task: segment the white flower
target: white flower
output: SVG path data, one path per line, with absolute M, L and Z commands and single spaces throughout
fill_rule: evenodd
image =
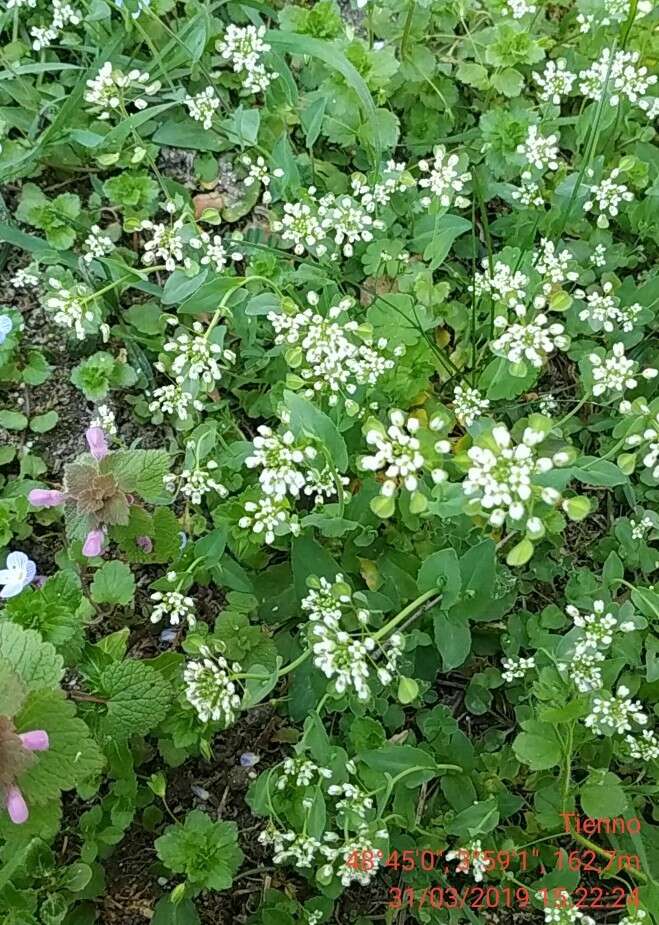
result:
M 204 129 L 209 130 L 212 126 L 214 116 L 221 102 L 213 86 L 209 86 L 193 96 L 188 95 L 185 99 L 184 102 L 192 119 L 201 123 Z
M 117 433 L 117 428 L 115 415 L 111 408 L 106 404 L 100 404 L 95 410 L 95 415 L 91 422 L 91 426 L 99 427 L 108 434 L 113 435 Z
M 540 185 L 534 178 L 530 171 L 526 170 L 521 173 L 521 186 L 512 190 L 511 197 L 524 206 L 542 206 L 544 203 Z
M 227 727 L 235 721 L 237 711 L 240 707 L 240 699 L 237 686 L 231 675 L 241 673 L 241 666 L 235 663 L 230 668 L 225 658 L 218 654 L 213 654 L 206 645 L 200 648 L 201 661 L 194 660 L 187 663 L 184 673 L 184 680 L 186 684 L 186 698 L 194 707 L 202 722 L 222 722 Z
M 594 250 L 590 257 L 590 261 L 593 266 L 600 268 L 606 265 L 606 254 L 607 248 L 602 242 L 596 245 Z
M 600 665 L 605 659 L 604 653 L 598 650 L 580 649 L 578 646 L 569 663 L 561 666 L 581 693 L 586 693 L 601 689 L 603 685 L 603 677 Z
M 524 142 L 519 144 L 516 149 L 517 153 L 521 154 L 530 165 L 543 172 L 547 169 L 554 171 L 558 169 L 559 150 L 558 145 L 558 136 L 554 134 L 547 136 L 541 135 L 536 124 L 528 127 L 527 137 Z
M 605 603 L 601 600 L 595 600 L 592 612 L 583 614 L 573 605 L 566 606 L 566 612 L 573 620 L 575 626 L 583 630 L 582 636 L 577 643 L 575 650 L 577 654 L 596 651 L 602 649 L 606 649 L 612 644 L 614 633 L 617 629 L 623 632 L 630 631 L 635 628 L 633 623 L 625 623 L 618 626 L 618 621 L 611 612 L 605 610 Z
M 547 296 L 553 288 L 567 282 L 575 282 L 578 278 L 578 272 L 568 270 L 573 257 L 568 249 L 557 251 L 554 243 L 549 239 L 541 238 L 540 251 L 536 253 L 535 264 L 536 268 L 545 278 L 543 290 Z
M 280 501 L 288 494 L 297 499 L 305 485 L 306 477 L 300 467 L 309 461 L 315 459 L 317 452 L 312 446 L 296 446 L 296 439 L 291 431 L 286 431 L 281 435 L 276 434 L 267 425 L 261 425 L 257 428 L 258 432 L 253 441 L 253 452 L 244 462 L 248 468 L 261 468 L 259 480 L 263 493 Z
M 593 699 L 591 710 L 585 720 L 585 725 L 598 735 L 605 735 L 620 734 L 631 731 L 631 719 L 640 725 L 646 725 L 648 716 L 643 712 L 642 704 L 638 701 L 630 700 L 629 691 L 625 686 L 619 686 L 616 695 L 604 695 Z
M 625 184 L 616 182 L 620 174 L 619 168 L 614 168 L 608 177 L 603 178 L 599 184 L 589 186 L 591 198 L 583 204 L 584 211 L 591 211 L 595 205 L 600 213 L 597 222 L 598 227 L 604 228 L 608 227 L 608 220 L 607 216 L 614 217 L 619 214 L 619 207 L 622 202 L 630 202 L 634 200 L 634 195 Z M 588 173 L 592 176 L 593 170 Z
M 374 385 L 383 373 L 395 366 L 393 360 L 387 359 L 380 351 L 388 345 L 385 339 L 379 339 L 376 350 L 370 343 L 367 330 L 353 320 L 339 320 L 351 306 L 351 301 L 346 299 L 329 308 L 326 318 L 314 309 L 318 301 L 315 293 L 309 293 L 307 298 L 312 308 L 292 314 L 269 313 L 268 318 L 276 332 L 275 344 L 287 347 L 287 355 L 295 362 L 295 372 L 310 385 L 305 394 L 309 397 L 329 392 L 329 405 L 335 405 L 341 395 L 345 398 L 352 396 L 360 385 Z
M 174 340 L 165 343 L 163 349 L 166 354 L 174 354 L 171 363 L 171 369 L 177 379 L 183 377 L 192 381 L 199 380 L 211 386 L 222 378 L 223 372 L 221 361 L 233 362 L 234 355 L 206 337 L 204 333 L 204 326 L 199 322 L 194 322 L 192 335 L 186 332 L 177 335 Z
M 39 277 L 34 270 L 33 265 L 31 264 L 26 267 L 18 269 L 11 280 L 11 285 L 17 289 L 30 288 L 36 287 L 39 283 Z
M 428 189 L 432 195 L 426 195 L 421 198 L 422 205 L 429 206 L 435 197 L 442 207 L 448 208 L 455 199 L 458 206 L 464 206 L 463 198 L 461 194 L 466 183 L 472 178 L 469 171 L 462 171 L 460 167 L 460 157 L 454 153 L 448 156 L 444 146 L 440 145 L 434 148 L 434 160 L 430 163 L 426 160 L 421 160 L 418 165 L 421 172 L 430 174 L 419 179 L 419 186 L 424 189 Z
M 215 479 L 212 474 L 217 467 L 217 463 L 212 460 L 206 462 L 206 466 L 198 465 L 193 469 L 183 469 L 179 477 L 172 473 L 164 476 L 164 484 L 169 491 L 174 492 L 178 488 L 184 496 L 190 499 L 193 504 L 200 504 L 204 495 L 214 491 L 222 498 L 228 496 L 228 491 L 226 487 Z
M 25 553 L 18 551 L 8 553 L 4 569 L 0 569 L 0 598 L 7 599 L 18 595 L 32 582 L 36 574 L 36 565 Z
M 93 294 L 84 284 L 76 283 L 71 289 L 67 289 L 57 278 L 51 277 L 48 281 L 50 291 L 45 299 L 45 307 L 51 311 L 54 323 L 66 329 L 72 330 L 78 340 L 84 340 L 88 333 L 93 332 L 93 324 L 96 320 L 96 316 L 90 305 L 93 299 Z
M 301 788 L 309 786 L 315 780 L 320 783 L 333 777 L 331 770 L 319 766 L 312 761 L 307 759 L 302 756 L 286 758 L 282 765 L 281 775 L 277 782 L 277 789 L 282 790 L 288 785 Z
M 506 13 L 510 13 L 514 19 L 520 19 L 529 14 L 535 13 L 537 9 L 536 5 L 532 3 L 528 3 L 527 0 L 506 0 L 503 12 Z
M 527 658 L 522 657 L 514 658 L 503 658 L 502 663 L 504 670 L 502 673 L 502 677 L 504 681 L 511 683 L 515 680 L 524 678 L 527 672 L 536 667 L 535 658 L 532 656 Z
M 158 623 L 165 617 L 169 618 L 170 625 L 179 625 L 182 620 L 186 620 L 189 626 L 194 626 L 196 621 L 194 600 L 178 591 L 173 590 L 164 592 L 156 591 L 150 595 L 150 599 L 156 603 L 150 617 L 151 623 Z
M 299 255 L 303 254 L 305 250 L 313 249 L 315 253 L 321 256 L 327 251 L 326 245 L 322 243 L 325 236 L 325 230 L 320 220 L 317 205 L 312 209 L 311 205 L 306 202 L 287 203 L 283 205 L 284 214 L 281 220 L 273 220 L 272 227 L 274 231 L 279 231 L 283 240 L 292 242 L 294 252 Z
M 613 346 L 611 355 L 603 358 L 594 353 L 589 355 L 589 360 L 592 366 L 593 384 L 593 395 L 597 397 L 607 392 L 622 393 L 626 389 L 633 389 L 638 385 L 637 374 L 646 379 L 656 378 L 657 370 L 653 368 L 646 368 L 638 374 L 638 363 L 626 356 L 623 342 L 617 342 Z
M 479 390 L 465 385 L 457 385 L 454 389 L 453 410 L 459 422 L 464 426 L 468 427 L 488 409 L 490 405 L 490 401 L 482 396 Z
M 67 25 L 78 25 L 81 21 L 81 13 L 64 0 L 51 0 L 51 12 L 52 18 L 49 26 L 32 26 L 30 33 L 34 39 L 32 46 L 33 50 L 38 51 L 47 47 L 56 40 Z
M 160 259 L 164 262 L 165 268 L 171 272 L 184 263 L 184 241 L 179 232 L 183 226 L 183 218 L 178 218 L 169 227 L 163 223 L 155 223 L 150 220 L 143 220 L 140 226 L 141 230 L 148 230 L 151 234 L 150 239 L 145 242 L 142 262 L 148 266 L 154 265 Z
M 553 468 L 553 460 L 547 457 L 537 458 L 534 446 L 544 437 L 527 427 L 524 432 L 521 443 L 515 446 L 506 425 L 498 424 L 482 442 L 470 448 L 467 454 L 471 464 L 463 484 L 463 491 L 467 497 L 475 499 L 488 515 L 490 524 L 501 526 L 506 517 L 517 522 L 528 514 L 534 495 L 539 495 L 546 504 L 556 503 L 560 497 L 559 493 L 552 489 L 534 487 L 533 478 L 535 474 L 546 472 Z
M 112 252 L 115 246 L 111 238 L 104 234 L 97 224 L 92 226 L 83 246 L 84 250 L 83 258 L 87 263 L 91 263 L 94 259 L 105 256 Z
M 332 238 L 337 245 L 341 246 L 345 256 L 351 256 L 353 252 L 353 245 L 361 241 L 370 242 L 373 238 L 372 229 L 380 229 L 385 226 L 375 218 L 359 203 L 347 195 L 337 197 L 332 194 L 328 194 L 319 200 L 318 209 L 318 219 L 326 237 Z
M 203 411 L 203 404 L 190 393 L 184 389 L 181 384 L 177 383 L 162 386 L 154 390 L 151 395 L 152 400 L 149 405 L 149 411 L 175 415 L 184 421 L 188 418 L 191 409 Z
M 516 364 L 527 361 L 535 368 L 541 368 L 546 359 L 557 349 L 566 350 L 569 345 L 569 338 L 564 335 L 564 326 L 556 322 L 550 323 L 545 313 L 540 313 L 531 321 L 518 321 L 510 322 L 500 316 L 495 321 L 496 328 L 505 326 L 499 337 L 490 344 L 492 351 L 505 357 L 509 362 Z
M 475 275 L 475 292 L 478 297 L 484 293 L 489 293 L 494 300 L 503 302 L 511 307 L 524 299 L 529 280 L 527 276 L 519 271 L 514 271 L 506 264 L 501 261 L 495 261 L 491 274 L 489 268 L 488 262 L 486 258 L 482 262 L 483 272 Z
M 387 206 L 395 192 L 402 192 L 414 185 L 414 180 L 408 175 L 403 177 L 407 168 L 405 163 L 389 160 L 381 171 L 377 182 L 369 184 L 362 174 L 357 174 L 352 177 L 351 184 L 353 195 L 359 197 L 362 207 L 369 213 L 375 212 L 379 206 Z
M 571 92 L 573 84 L 576 79 L 576 75 L 567 69 L 566 60 L 562 59 L 548 61 L 542 74 L 536 73 L 532 75 L 541 89 L 538 95 L 541 100 L 555 104 L 560 105 L 562 98 Z
M 551 899 L 553 906 L 545 905 L 544 912 L 545 925 L 596 925 L 595 921 L 589 916 L 582 913 L 580 909 L 572 904 L 569 894 L 564 891 L 558 894 L 558 888 L 551 891 L 552 895 Z
M 417 419 L 398 410 L 394 410 L 389 413 L 390 425 L 385 429 L 373 428 L 365 434 L 366 443 L 375 448 L 373 455 L 361 457 L 361 467 L 370 472 L 383 470 L 387 480 L 381 485 L 381 494 L 388 496 L 394 495 L 399 479 L 407 491 L 414 492 L 418 486 L 418 475 L 426 463 L 425 457 L 420 451 L 420 441 L 415 435 L 418 429 L 419 423 Z
M 241 162 L 247 170 L 247 175 L 243 181 L 244 185 L 249 188 L 255 183 L 259 183 L 265 188 L 262 197 L 262 201 L 266 204 L 270 203 L 272 197 L 269 188 L 271 181 L 271 176 L 269 168 L 264 158 L 260 154 L 253 158 L 248 154 L 244 154 L 241 158 Z M 285 174 L 281 168 L 277 168 L 272 171 L 272 176 L 280 178 Z
M 447 861 L 454 860 L 458 860 L 458 864 L 456 868 L 456 872 L 464 874 L 468 874 L 471 866 L 473 872 L 472 875 L 475 882 L 481 882 L 484 875 L 491 863 L 486 859 L 480 839 L 476 839 L 468 844 L 465 848 L 454 849 L 446 853 L 445 858 Z
M 287 501 L 271 496 L 263 496 L 256 501 L 246 501 L 244 505 L 244 515 L 238 520 L 238 526 L 242 529 L 251 528 L 251 532 L 258 538 L 262 537 L 267 544 L 273 544 L 276 537 L 291 534 L 295 536 L 300 533 L 300 526 L 297 515 L 291 513 Z
M 316 857 L 321 848 L 321 841 L 303 834 L 299 834 L 293 831 L 278 831 L 271 827 L 261 832 L 258 839 L 260 843 L 266 846 L 272 846 L 274 863 L 279 865 L 291 860 L 295 867 L 304 870 L 311 868 Z
M 599 102 L 605 90 L 609 95 L 610 106 L 617 106 L 621 96 L 626 97 L 633 104 L 639 104 L 647 92 L 648 88 L 657 82 L 657 75 L 649 75 L 646 67 L 638 67 L 639 52 L 619 50 L 613 53 L 610 48 L 605 48 L 596 62 L 579 73 L 580 89 L 585 97 Z
M 659 759 L 659 739 L 654 731 L 647 729 L 642 731 L 641 735 L 636 737 L 632 735 L 626 736 L 626 741 L 631 757 L 644 763 Z
M 223 59 L 229 62 L 235 72 L 242 75 L 244 88 L 250 92 L 265 90 L 278 75 L 274 72 L 268 72 L 262 61 L 262 56 L 270 50 L 270 45 L 263 40 L 266 32 L 265 26 L 256 27 L 252 25 L 241 27 L 231 23 L 227 26 L 223 39 L 219 41 L 216 46 Z
M 120 70 L 113 67 L 110 62 L 104 62 L 95 78 L 88 80 L 84 98 L 98 114 L 99 120 L 108 120 L 114 112 L 120 114 L 132 103 L 139 110 L 145 108 L 146 104 L 141 95 L 151 96 L 159 91 L 160 81 L 150 82 L 150 74 L 136 69 L 132 70 L 126 75 Z
M 646 468 L 650 469 L 651 473 L 654 478 L 659 478 L 659 414 L 655 414 L 650 417 L 641 433 L 632 434 L 626 437 L 626 446 L 636 448 L 642 448 L 641 452 L 644 454 L 642 458 L 643 464 Z
M 190 239 L 189 243 L 192 248 L 201 252 L 201 256 L 199 261 L 202 266 L 209 266 L 216 272 L 221 273 L 226 267 L 229 259 L 233 261 L 237 261 L 242 260 L 242 254 L 235 252 L 229 255 L 224 246 L 221 236 L 216 234 L 212 236 L 207 231 L 201 231 L 198 236 Z
M 648 516 L 645 516 L 638 522 L 633 519 L 630 520 L 631 534 L 632 538 L 636 540 L 642 540 L 646 535 L 654 526 L 652 519 Z

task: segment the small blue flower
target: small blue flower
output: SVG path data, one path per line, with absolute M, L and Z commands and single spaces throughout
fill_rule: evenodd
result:
M 255 766 L 260 760 L 260 756 L 259 756 L 252 752 L 245 752 L 240 755 L 240 765 L 244 768 L 250 768 Z
M 11 319 L 8 315 L 2 314 L 0 317 L 0 345 L 2 345 L 13 328 L 13 323 Z
M 36 574 L 36 565 L 25 553 L 17 551 L 11 553 L 7 556 L 5 569 L 0 569 L 0 598 L 11 598 L 21 593 L 33 580 Z

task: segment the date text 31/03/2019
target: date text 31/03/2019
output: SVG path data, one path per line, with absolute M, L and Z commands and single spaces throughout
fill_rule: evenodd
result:
M 422 888 L 404 887 L 393 887 L 388 890 L 388 907 L 393 910 L 429 907 L 435 909 L 465 909 L 478 910 L 504 908 L 529 909 L 535 897 L 544 907 L 557 908 L 568 902 L 572 908 L 606 911 L 626 910 L 632 907 L 639 908 L 638 889 L 629 890 L 623 886 L 605 889 L 601 887 L 578 887 L 571 891 L 564 887 L 532 891 L 525 887 L 482 886 L 471 884 L 460 888 L 440 886 Z

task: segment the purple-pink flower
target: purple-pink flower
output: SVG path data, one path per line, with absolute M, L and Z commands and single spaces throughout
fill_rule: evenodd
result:
M 102 459 L 107 455 L 109 451 L 105 435 L 101 427 L 96 426 L 92 426 L 87 429 L 85 436 L 91 453 L 94 458 L 98 460 Z
M 29 502 L 34 506 L 48 508 L 57 506 L 63 503 L 66 497 L 64 492 L 56 490 L 34 489 L 29 492 L 28 497 Z
M 82 554 L 87 557 L 93 557 L 98 556 L 101 554 L 103 547 L 105 535 L 103 529 L 93 529 L 87 535 L 82 550 Z
M 11 821 L 15 824 L 23 824 L 29 818 L 29 809 L 19 787 L 15 784 L 7 789 L 5 796 L 5 805 Z M 24 748 L 30 751 L 47 751 L 50 745 L 48 734 L 45 730 L 32 730 L 25 733 L 20 734 L 19 737 Z
M 135 541 L 137 546 L 146 553 L 149 554 L 153 551 L 153 543 L 150 537 L 145 535 L 137 536 Z

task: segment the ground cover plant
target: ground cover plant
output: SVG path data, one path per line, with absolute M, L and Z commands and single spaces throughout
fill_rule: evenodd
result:
M 359 4 L 155 0 L 4 0 L 0 14 L 0 381 L 0 920 L 8 925 L 402 923 L 659 923 L 658 702 L 659 687 L 659 361 L 657 12 L 648 0 L 371 0 Z

